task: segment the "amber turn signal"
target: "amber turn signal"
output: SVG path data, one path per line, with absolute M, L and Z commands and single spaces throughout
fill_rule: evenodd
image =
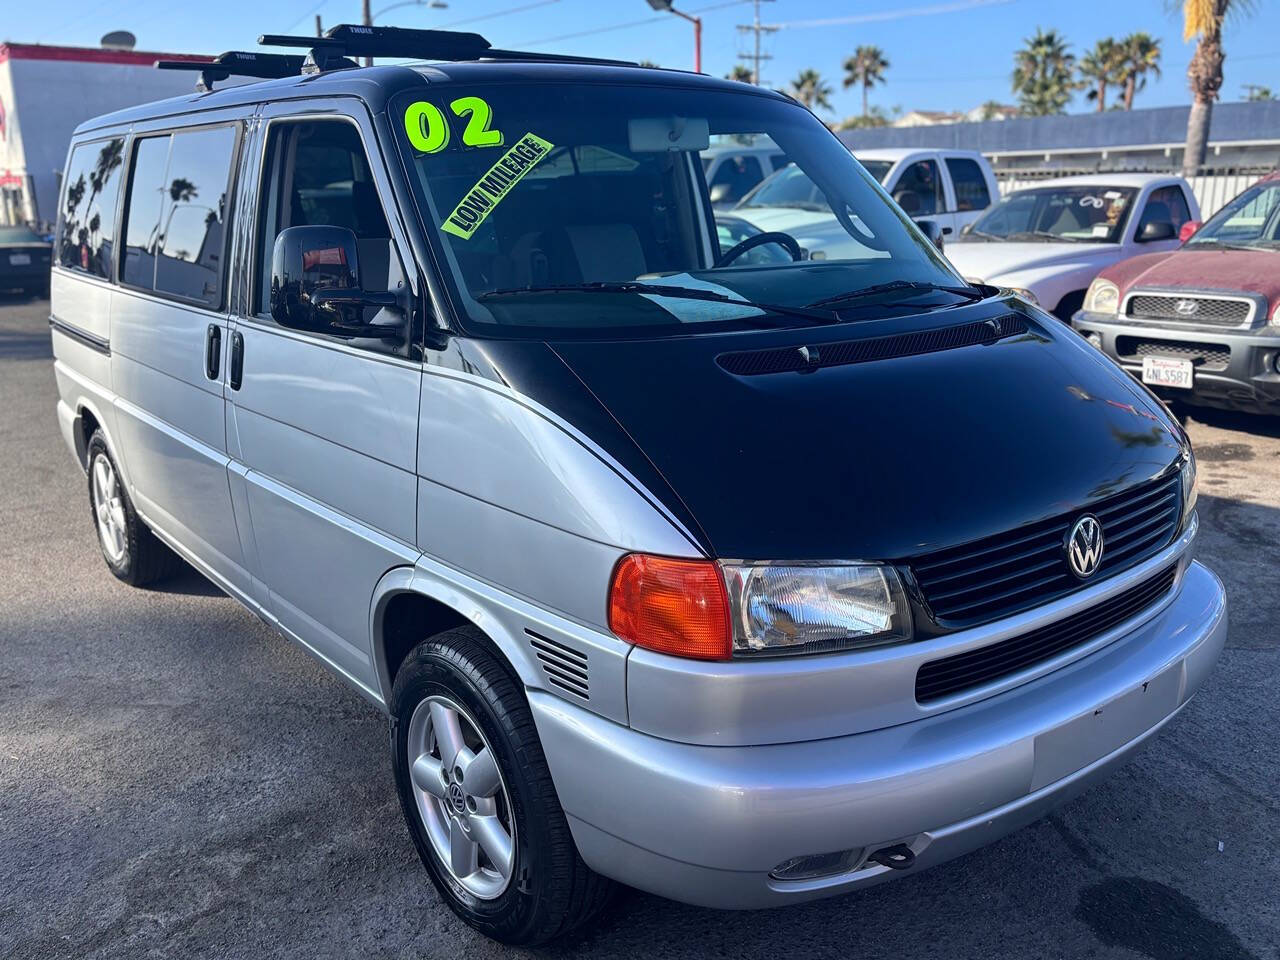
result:
M 614 570 L 609 593 L 609 627 L 620 638 L 650 650 L 682 657 L 712 660 L 729 659 L 732 653 L 730 618 L 728 598 L 719 569 L 713 561 L 688 560 L 631 553 L 621 559 Z

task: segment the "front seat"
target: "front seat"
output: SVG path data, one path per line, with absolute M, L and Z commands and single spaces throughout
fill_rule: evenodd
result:
M 647 263 L 638 235 L 633 227 L 623 222 L 593 225 L 571 225 L 564 228 L 573 255 L 577 262 L 583 282 L 632 280 L 647 272 Z

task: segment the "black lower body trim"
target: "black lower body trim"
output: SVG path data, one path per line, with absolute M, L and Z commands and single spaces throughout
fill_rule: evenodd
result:
M 80 328 L 50 316 L 49 323 L 51 328 L 60 332 L 82 344 L 106 356 L 110 356 L 110 348 L 109 341 Z

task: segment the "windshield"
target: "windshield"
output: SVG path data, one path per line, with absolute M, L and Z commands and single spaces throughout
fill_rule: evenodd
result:
M 1230 202 L 1202 226 L 1188 243 L 1188 246 L 1206 246 L 1217 245 L 1269 249 L 1280 249 L 1280 180 L 1255 185 Z
M 639 85 L 524 84 L 437 88 L 400 97 L 392 106 L 430 241 L 437 246 L 468 331 L 488 336 L 545 338 L 674 335 L 803 322 L 802 317 L 765 309 L 765 304 L 795 308 L 893 279 L 954 286 L 958 277 L 821 123 L 794 103 L 759 94 Z M 768 136 L 785 153 L 813 200 L 842 242 L 818 262 L 780 225 L 747 224 L 727 230 L 715 221 L 701 156 L 714 136 Z M 760 232 L 783 233 L 786 244 L 749 248 L 725 263 L 723 254 Z M 697 291 L 698 300 L 637 289 L 637 283 Z M 930 295 L 913 288 L 896 295 L 914 303 Z
M 866 170 L 879 182 L 883 184 L 887 175 L 894 165 L 893 161 L 869 159 L 865 160 L 858 158 Z
M 1135 188 L 1100 185 L 1081 185 L 1032 188 L 1011 193 L 980 217 L 961 241 L 992 240 L 1090 242 L 1119 243 L 1136 192 Z
M 743 199 L 738 207 L 745 208 L 777 207 L 830 212 L 830 205 L 820 189 L 794 162 L 768 178 Z

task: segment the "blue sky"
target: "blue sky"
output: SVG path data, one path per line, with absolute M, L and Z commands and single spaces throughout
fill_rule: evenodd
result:
M 1162 79 L 1151 81 L 1135 102 L 1141 107 L 1187 103 L 1185 73 L 1192 47 L 1182 42 L 1180 22 L 1160 0 L 773 0 L 762 3 L 762 22 L 786 25 L 764 41 L 773 59 L 764 66 L 764 78 L 771 86 L 785 86 L 802 68 L 816 67 L 836 90 L 834 115 L 843 116 L 859 111 L 859 92 L 841 88 L 842 62 L 862 42 L 881 46 L 891 63 L 887 86 L 873 91 L 871 101 L 888 109 L 967 109 L 990 99 L 1012 103 L 1009 82 L 1013 51 L 1039 26 L 1061 30 L 1079 56 L 1100 37 L 1144 30 L 1163 40 Z M 329 25 L 359 20 L 359 0 L 219 0 L 215 3 L 186 4 L 169 0 L 57 0 L 53 2 L 12 4 L 4 19 L 5 40 L 93 46 L 108 29 L 132 29 L 143 49 L 214 54 L 232 48 L 253 48 L 259 32 L 311 32 L 315 12 Z M 671 67 L 692 68 L 692 26 L 669 15 L 655 15 L 644 0 L 449 0 L 448 10 L 402 5 L 378 22 L 417 27 L 452 26 L 484 33 L 495 45 L 649 60 Z M 1243 99 L 1243 84 L 1265 84 L 1280 96 L 1280 2 L 1254 0 L 1252 13 L 1228 25 L 1225 100 Z M 734 26 L 751 20 L 750 0 L 685 0 L 677 6 L 704 17 L 704 71 L 724 75 L 750 43 Z M 1078 95 L 1071 111 L 1087 110 L 1090 105 Z M 374 13 L 397 0 L 374 0 Z

